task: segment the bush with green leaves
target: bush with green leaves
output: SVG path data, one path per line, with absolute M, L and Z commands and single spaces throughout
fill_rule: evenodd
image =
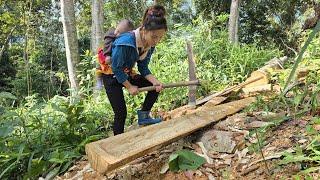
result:
M 39 102 L 35 95 L 26 98 L 26 103 L 22 106 L 13 110 L 6 109 L 0 116 L 0 168 L 1 170 L 0 179 L 11 178 L 34 178 L 40 176 L 47 176 L 55 174 L 65 171 L 73 162 L 84 154 L 84 145 L 91 141 L 106 137 L 106 130 L 110 130 L 110 123 L 107 119 L 111 119 L 111 114 L 105 113 L 112 111 L 106 108 L 106 98 L 100 99 L 95 102 L 89 100 L 83 99 L 71 105 L 69 97 L 56 96 L 47 102 Z

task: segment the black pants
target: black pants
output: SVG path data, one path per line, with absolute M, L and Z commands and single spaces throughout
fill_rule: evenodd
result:
M 123 85 L 119 83 L 113 75 L 107 75 L 103 74 L 102 76 L 105 89 L 109 100 L 111 104 L 112 108 L 114 112 L 114 120 L 113 129 L 114 135 L 120 134 L 124 132 L 124 127 L 127 114 L 127 110 L 125 101 L 122 88 L 124 87 Z M 153 105 L 156 101 L 158 97 L 159 93 L 155 91 L 149 91 L 147 94 L 145 99 L 141 110 L 144 111 L 150 111 Z M 152 83 L 151 83 L 146 79 L 140 75 L 136 75 L 133 77 L 129 77 L 129 79 L 130 83 L 139 87 L 153 86 L 152 85 Z

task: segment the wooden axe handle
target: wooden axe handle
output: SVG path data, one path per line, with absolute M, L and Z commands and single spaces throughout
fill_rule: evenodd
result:
M 199 80 L 195 80 L 193 81 L 185 81 L 181 82 L 173 83 L 164 84 L 163 87 L 164 88 L 180 87 L 183 86 L 198 85 L 200 84 L 200 81 Z M 138 88 L 139 92 L 147 91 L 151 91 L 156 90 L 156 87 L 154 86 L 147 86 L 149 87 Z

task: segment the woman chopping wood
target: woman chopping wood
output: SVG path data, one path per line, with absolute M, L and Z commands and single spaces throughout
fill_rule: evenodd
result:
M 112 61 L 111 66 L 112 72 L 109 74 L 103 74 L 102 77 L 106 92 L 114 113 L 114 120 L 113 129 L 114 135 L 120 134 L 124 132 L 125 121 L 127 114 L 127 110 L 123 92 L 123 87 L 126 88 L 131 95 L 137 95 L 139 92 L 138 87 L 155 86 L 156 90 L 148 92 L 141 109 L 137 111 L 138 115 L 138 125 L 147 125 L 161 122 L 161 118 L 154 118 L 150 117 L 150 111 L 154 104 L 157 100 L 159 93 L 162 89 L 162 83 L 153 76 L 148 67 L 150 59 L 155 47 L 160 41 L 166 33 L 167 29 L 167 25 L 165 15 L 165 8 L 159 5 L 155 5 L 148 8 L 145 12 L 141 26 L 133 31 L 121 34 L 114 42 L 112 45 L 112 50 L 111 57 Z M 132 70 L 136 63 L 140 74 L 136 74 Z

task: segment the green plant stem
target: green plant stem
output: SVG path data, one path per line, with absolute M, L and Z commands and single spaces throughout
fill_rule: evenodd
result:
M 258 141 L 259 150 L 263 159 L 263 161 L 267 170 L 269 175 L 271 174 L 270 171 L 270 170 L 265 159 L 265 157 L 263 153 L 261 144 L 258 134 L 257 130 L 255 130 L 256 137 Z
M 306 50 L 308 46 L 311 42 L 314 37 L 320 29 L 320 22 L 319 20 L 316 26 L 312 32 L 309 36 L 307 40 L 301 50 L 293 67 L 287 80 L 285 85 L 284 90 L 283 92 L 286 92 L 286 90 L 288 87 L 288 86 L 292 79 L 298 66 L 302 59 L 303 55 Z M 282 95 L 283 96 L 285 94 L 282 94 Z

